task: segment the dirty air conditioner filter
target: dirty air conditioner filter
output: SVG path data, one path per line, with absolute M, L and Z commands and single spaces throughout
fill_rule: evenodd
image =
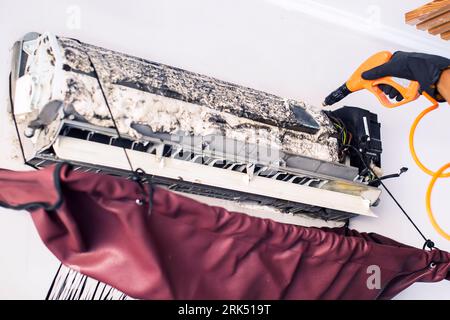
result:
M 342 221 L 357 214 L 373 216 L 370 208 L 379 198 L 380 190 L 361 182 L 359 168 L 339 163 L 339 146 L 336 129 L 326 114 L 302 102 L 284 98 L 210 77 L 83 43 L 77 40 L 45 34 L 30 33 L 15 44 L 13 52 L 12 79 L 13 103 L 11 110 L 16 120 L 27 161 L 39 167 L 62 161 L 70 162 L 79 170 L 103 171 L 112 174 L 127 175 L 129 168 L 122 149 L 126 148 L 134 167 L 141 167 L 157 183 L 170 189 L 204 199 L 219 199 L 258 207 L 265 206 L 280 212 L 295 214 L 304 214 L 321 219 Z M 114 128 L 111 112 L 121 134 L 120 139 Z

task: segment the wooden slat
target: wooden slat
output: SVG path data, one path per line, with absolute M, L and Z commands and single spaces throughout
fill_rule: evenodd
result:
M 437 35 L 441 34 L 441 38 L 448 41 L 448 33 L 450 29 L 450 0 L 435 0 L 405 14 L 405 19 L 406 23 L 410 24 L 415 25 L 417 29 L 426 31 L 427 29 L 430 34 Z
M 450 10 L 450 0 L 435 0 L 405 14 L 405 22 L 411 25 L 415 25 L 424 21 L 432 18 L 446 12 L 446 11 Z
M 429 29 L 428 32 L 433 35 L 442 34 L 440 33 L 445 33 L 446 31 L 450 31 L 450 21 L 448 21 L 444 23 Z
M 450 40 L 450 31 L 448 31 L 446 32 L 441 34 L 441 38 L 445 40 Z
M 430 19 L 424 21 L 420 23 L 415 27 L 420 30 L 424 30 L 424 31 L 429 29 L 440 25 L 448 21 L 450 21 L 450 10 L 446 12 Z

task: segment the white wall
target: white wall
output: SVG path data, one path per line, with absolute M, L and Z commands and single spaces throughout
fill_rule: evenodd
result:
M 123 1 L 51 0 L 32 1 L 0 1 L 0 101 L 6 102 L 10 54 L 9 50 L 13 42 L 29 31 L 48 31 L 112 49 L 213 76 L 280 95 L 304 100 L 319 106 L 325 95 L 342 83 L 358 64 L 374 52 L 381 50 L 425 51 L 449 56 L 449 44 L 403 23 L 403 13 L 426 2 L 421 0 L 398 1 L 374 0 L 370 1 L 234 0 L 195 0 Z M 441 248 L 450 251 L 450 244 L 434 231 L 426 217 L 424 198 L 429 178 L 416 168 L 408 152 L 407 138 L 411 121 L 428 103 L 423 99 L 395 110 L 384 109 L 369 93 L 361 92 L 348 97 L 343 103 L 367 108 L 380 115 L 384 147 L 383 164 L 386 173 L 395 172 L 404 165 L 411 169 L 398 180 L 386 182 L 426 234 Z M 41 243 L 27 214 L 3 210 L 0 214 L 0 298 L 43 298 L 58 264 L 56 260 Z M 435 169 L 450 160 L 448 121 L 450 117 L 450 108 L 445 104 L 424 121 L 417 132 L 417 148 L 425 162 Z M 374 231 L 411 245 L 422 246 L 422 240 L 387 196 L 383 193 L 382 202 L 375 210 L 379 219 L 359 218 L 352 220 L 351 227 L 364 231 Z M 397 298 L 450 299 L 450 281 L 434 284 L 416 284 L 402 293 Z M 450 233 L 450 219 L 447 200 L 450 180 L 437 182 L 433 205 L 438 220 Z M 4 138 L 7 134 L 4 108 L 0 108 L 2 123 L 0 131 L 2 156 L 0 162 L 1 167 L 10 166 L 5 153 L 11 141 Z M 78 11 L 80 25 L 74 16 Z

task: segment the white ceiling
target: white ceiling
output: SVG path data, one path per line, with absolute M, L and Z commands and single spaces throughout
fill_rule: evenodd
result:
M 350 32 L 363 33 L 366 37 L 373 38 L 403 46 L 408 49 L 444 55 L 449 52 L 450 47 L 450 43 L 443 40 L 438 36 L 431 35 L 427 32 L 417 30 L 415 26 L 407 25 L 404 21 L 404 14 L 409 11 L 421 6 L 428 1 L 419 0 L 405 1 L 379 0 L 366 1 L 350 0 L 343 1 L 321 0 L 265 0 L 270 4 L 288 11 L 301 13 L 322 21 L 326 23 L 346 28 Z

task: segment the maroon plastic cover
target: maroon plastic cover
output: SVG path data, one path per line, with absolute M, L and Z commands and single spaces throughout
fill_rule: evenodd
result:
M 433 282 L 445 279 L 450 280 L 450 254 L 437 249 L 426 251 L 410 247 L 373 233 L 362 233 L 344 228 L 311 228 L 278 223 L 270 220 L 257 218 L 200 203 L 161 188 L 153 188 L 152 207 L 150 207 L 150 192 L 144 192 L 136 182 L 112 176 L 74 171 L 67 165 L 59 165 L 32 172 L 17 172 L 0 169 L 0 206 L 29 210 L 41 238 L 54 255 L 66 265 L 118 289 L 132 297 L 146 299 L 389 299 L 415 282 Z

